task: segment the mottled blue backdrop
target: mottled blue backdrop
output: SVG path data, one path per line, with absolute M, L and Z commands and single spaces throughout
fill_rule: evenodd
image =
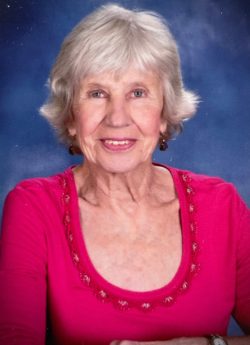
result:
M 168 164 L 206 174 L 216 175 L 234 183 L 245 200 L 250 206 L 250 120 L 249 116 L 250 100 L 250 1 L 238 0 L 125 0 L 119 2 L 125 6 L 144 8 L 160 12 L 167 20 L 179 44 L 185 83 L 187 87 L 198 92 L 202 100 L 196 118 L 186 123 L 184 131 L 175 141 L 170 142 L 169 149 L 166 153 L 155 152 L 154 159 Z M 83 16 L 105 2 L 100 0 L 33 0 L 0 0 L 0 159 L 1 164 L 0 175 L 0 205 L 1 209 L 6 194 L 19 180 L 33 176 L 45 176 L 62 170 L 78 160 L 68 155 L 67 150 L 57 142 L 53 133 L 43 118 L 38 115 L 38 109 L 47 95 L 45 84 L 50 69 L 59 49 L 62 39 Z M 238 331 L 231 325 L 231 333 Z

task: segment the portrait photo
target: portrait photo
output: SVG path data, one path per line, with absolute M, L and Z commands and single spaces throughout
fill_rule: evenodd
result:
M 1 161 L 0 178 L 0 345 L 202 345 L 250 345 L 250 187 L 250 3 L 244 0 L 121 0 L 115 1 L 93 0 L 1 0 L 0 5 L 0 157 Z

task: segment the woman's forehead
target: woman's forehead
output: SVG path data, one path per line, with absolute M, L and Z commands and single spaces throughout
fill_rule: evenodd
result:
M 109 70 L 98 73 L 90 74 L 85 77 L 81 81 L 81 86 L 84 86 L 94 84 L 111 84 L 115 83 L 116 84 L 120 83 L 125 84 L 130 84 L 137 85 L 146 84 L 150 85 L 157 84 L 160 82 L 159 74 L 155 71 L 151 69 L 148 70 L 144 69 L 143 70 L 136 67 L 130 67 L 130 68 L 119 70 L 121 71 L 115 71 Z

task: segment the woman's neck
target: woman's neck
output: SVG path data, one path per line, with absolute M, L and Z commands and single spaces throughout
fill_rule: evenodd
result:
M 117 201 L 126 203 L 130 202 L 137 203 L 148 198 L 152 193 L 155 187 L 160 184 L 160 174 L 150 161 L 142 164 L 135 169 L 135 170 L 124 173 L 114 173 L 105 171 L 96 165 L 85 161 L 84 164 L 77 166 L 74 170 L 74 174 L 79 197 L 81 197 L 92 204 L 97 205 L 103 205 L 103 204 Z

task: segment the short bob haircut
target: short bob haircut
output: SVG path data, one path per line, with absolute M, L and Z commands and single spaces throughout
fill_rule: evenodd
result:
M 164 92 L 164 103 L 162 116 L 168 121 L 166 137 L 170 139 L 181 131 L 183 121 L 188 119 L 195 113 L 198 101 L 198 97 L 193 93 L 184 89 L 180 68 L 179 54 L 176 43 L 164 19 L 159 15 L 153 12 L 126 9 L 116 4 L 108 4 L 99 8 L 83 19 L 64 40 L 60 52 L 52 69 L 49 80 L 50 96 L 46 103 L 41 107 L 40 112 L 56 130 L 60 140 L 68 145 L 77 145 L 74 138 L 69 135 L 68 126 L 73 119 L 72 106 L 79 82 L 89 75 L 104 72 L 118 73 L 123 72 L 131 65 L 143 71 L 151 70 L 158 74 L 163 84 Z

